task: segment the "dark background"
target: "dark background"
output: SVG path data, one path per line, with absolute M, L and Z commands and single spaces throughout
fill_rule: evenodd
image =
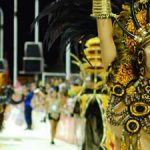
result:
M 22 70 L 23 63 L 22 59 L 24 55 L 24 43 L 27 41 L 33 41 L 34 39 L 34 31 L 31 32 L 31 25 L 34 19 L 34 0 L 18 0 L 18 70 Z M 14 3 L 13 0 L 0 0 L 0 7 L 3 9 L 4 13 L 4 56 L 8 61 L 11 79 L 13 75 L 13 7 Z M 50 52 L 49 50 L 48 52 L 46 45 L 44 45 L 44 53 L 45 63 L 47 67 L 46 69 L 52 71 L 62 72 L 65 70 L 64 65 L 60 63 L 58 51 L 59 47 L 56 43 L 57 46 L 53 46 L 53 47 Z M 43 41 L 44 34 L 47 27 L 47 17 L 40 22 L 40 41 Z M 45 7 L 51 2 L 54 0 L 40 0 L 40 11 Z

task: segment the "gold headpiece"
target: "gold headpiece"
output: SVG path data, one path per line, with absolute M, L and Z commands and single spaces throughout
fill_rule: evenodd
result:
M 150 2 L 143 0 L 145 1 L 138 1 L 134 2 L 134 0 L 131 0 L 130 3 L 130 10 L 126 8 L 129 8 L 129 4 L 128 7 L 126 7 L 124 5 L 123 9 L 131 15 L 128 20 L 129 21 L 125 22 L 126 26 L 123 25 L 120 20 L 122 18 L 116 18 L 116 20 L 118 24 L 126 35 L 125 40 L 124 40 L 126 45 L 129 49 L 134 50 L 139 46 L 141 47 L 141 45 L 144 46 L 150 41 L 149 39 L 150 25 L 150 15 L 148 13 L 150 9 Z M 124 15 L 126 15 L 125 12 Z M 122 17 L 121 14 L 120 17 Z

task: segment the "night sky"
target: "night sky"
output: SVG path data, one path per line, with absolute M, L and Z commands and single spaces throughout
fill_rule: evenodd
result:
M 18 0 L 18 46 L 18 57 L 19 55 L 18 66 L 19 70 L 22 70 L 22 59 L 24 55 L 24 43 L 27 41 L 33 41 L 34 39 L 34 32 L 31 32 L 31 28 L 30 27 L 34 19 L 34 0 Z M 5 17 L 4 18 L 4 53 L 5 57 L 8 61 L 10 72 L 12 78 L 13 64 L 13 0 L 0 0 L 0 7 L 3 9 Z M 45 63 L 47 64 L 48 68 L 54 68 L 51 66 L 59 65 L 57 66 L 61 66 L 59 63 L 59 59 L 58 54 L 57 52 L 59 47 L 53 47 L 51 51 L 48 52 L 46 45 L 44 45 L 44 51 Z M 47 17 L 40 22 L 40 41 L 43 41 L 43 39 L 46 27 L 47 27 Z M 40 11 L 49 4 L 52 0 L 40 0 Z M 65 69 L 60 67 L 62 71 Z

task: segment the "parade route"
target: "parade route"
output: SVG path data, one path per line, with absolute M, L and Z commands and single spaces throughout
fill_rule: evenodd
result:
M 24 130 L 24 128 L 22 127 L 16 126 L 13 124 L 7 123 L 6 121 L 7 124 L 4 130 L 0 134 L 0 150 L 78 150 L 77 146 L 65 142 L 57 139 L 55 141 L 55 145 L 51 145 L 50 143 L 49 136 L 49 128 L 48 123 L 39 123 L 34 130 Z

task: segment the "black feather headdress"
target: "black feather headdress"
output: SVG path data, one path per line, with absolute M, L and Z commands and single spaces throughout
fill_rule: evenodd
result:
M 67 44 L 70 43 L 74 47 L 75 51 L 79 54 L 78 49 L 78 42 L 85 37 L 89 35 L 97 36 L 97 33 L 96 20 L 90 16 L 90 15 L 92 11 L 92 0 L 55 0 L 55 1 L 49 4 L 40 14 L 35 20 L 34 23 L 40 20 L 44 17 L 48 17 L 48 26 L 47 30 L 45 34 L 44 40 L 48 46 L 49 50 L 54 43 L 55 45 L 55 41 L 59 38 L 61 39 L 60 46 L 60 50 L 61 54 L 63 54 L 65 50 Z M 113 11 L 118 14 L 121 10 L 121 6 L 123 2 L 124 1 L 118 0 L 113 0 L 112 5 Z

